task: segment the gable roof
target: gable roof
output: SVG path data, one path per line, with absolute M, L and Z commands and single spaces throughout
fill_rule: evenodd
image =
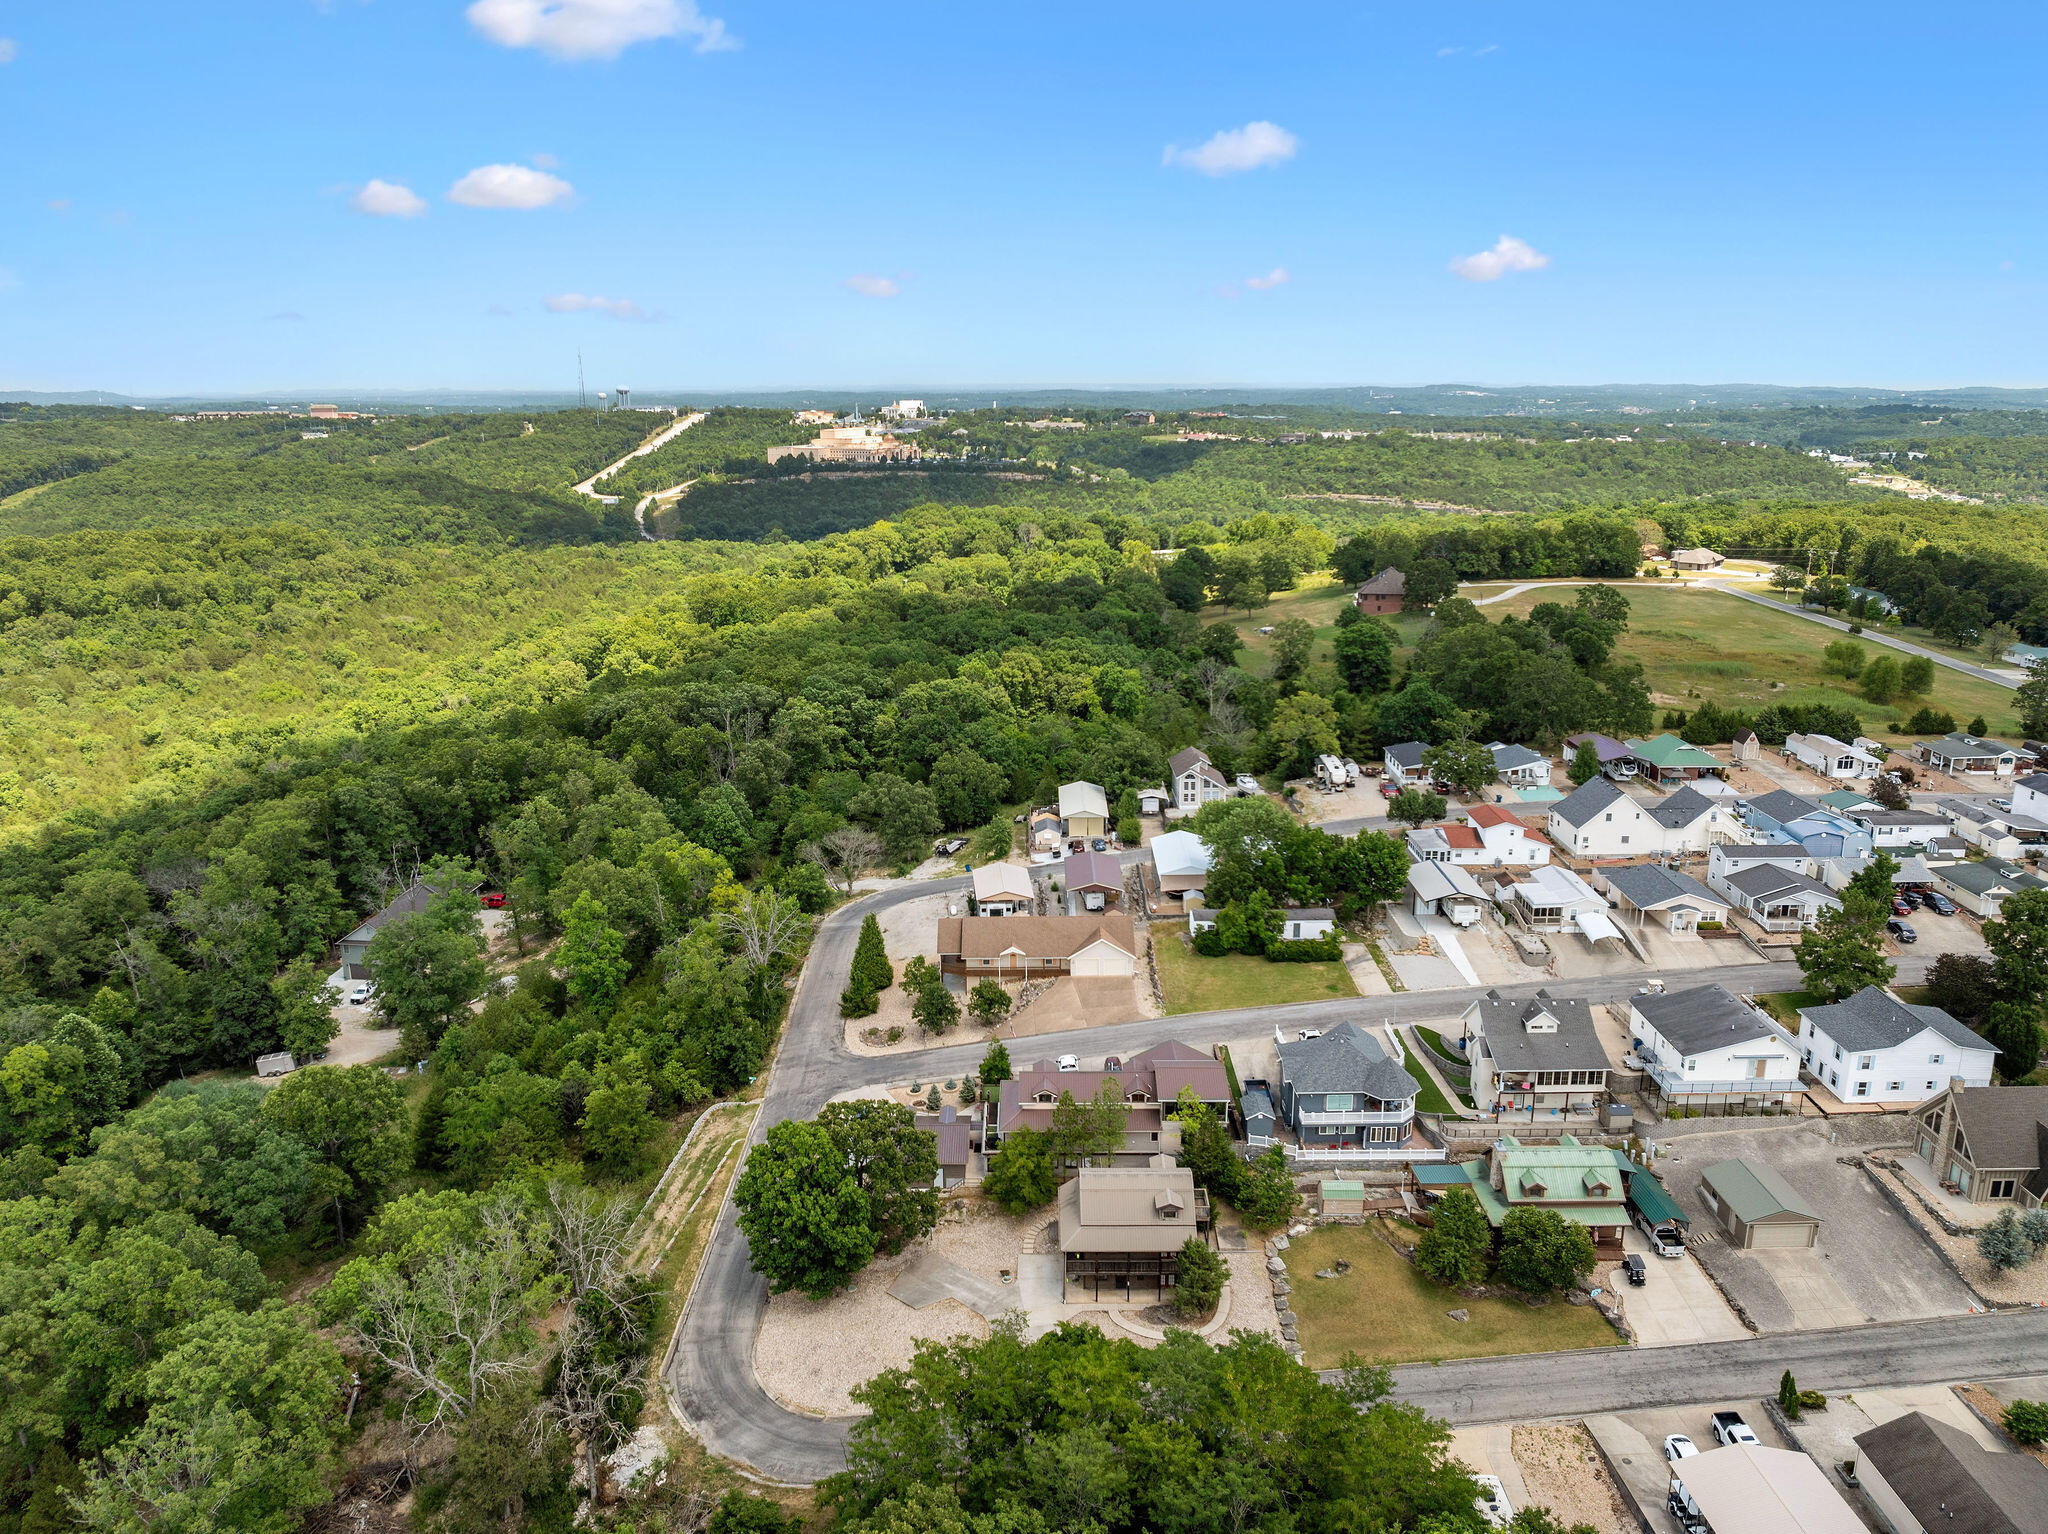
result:
M 1080 916 L 941 917 L 937 923 L 936 948 L 941 955 L 995 958 L 1012 951 L 1027 957 L 1069 958 L 1102 940 L 1135 958 L 1136 947 L 1131 917 L 1122 911 Z
M 1695 824 L 1715 807 L 1713 801 L 1688 784 L 1666 797 L 1650 802 L 1643 807 L 1653 820 L 1668 829 L 1681 829 Z
M 1975 759 L 1992 759 L 2015 754 L 2014 748 L 1994 740 L 1978 738 L 1956 731 L 1924 744 L 1931 751 L 1952 760 Z
M 1483 803 L 1472 806 L 1466 813 L 1468 821 L 1475 826 L 1507 825 L 1528 835 L 1528 829 L 1521 820 L 1504 806 Z
M 2048 1136 L 2048 1085 L 1955 1088 L 1950 1097 L 1973 1164 L 1980 1169 L 2039 1171 L 2043 1165 L 2042 1140 Z
M 2013 879 L 1987 864 L 1966 862 L 1943 867 L 1938 873 L 1945 881 L 1974 895 L 1981 896 L 2000 891 L 2011 893 L 2020 887 Z
M 1494 742 L 1488 747 L 1494 757 L 1497 770 L 1504 771 L 1520 767 L 1543 764 L 1546 758 L 1528 747 L 1517 744 Z M 2048 778 L 2043 778 L 2044 791 L 2048 791 Z
M 1486 898 L 1478 883 L 1464 867 L 1454 863 L 1431 861 L 1415 861 L 1409 865 L 1407 882 L 1423 900 L 1436 901 L 1453 895 L 1480 902 Z
M 1593 778 L 1569 795 L 1551 806 L 1549 812 L 1575 828 L 1588 824 L 1616 800 L 1628 797 L 1609 779 L 1603 776 Z
M 1660 768 L 1719 768 L 1725 765 L 1706 751 L 1668 731 L 1647 740 L 1630 740 L 1626 742 L 1631 754 Z
M 1775 790 L 1745 801 L 1749 808 L 1765 815 L 1781 824 L 1790 824 L 1808 815 L 1823 813 L 1822 807 L 1813 801 L 1788 790 Z
M 1212 856 L 1207 844 L 1198 834 L 1190 831 L 1172 831 L 1157 835 L 1148 845 L 1158 874 L 1163 877 L 1184 876 L 1207 873 L 1212 864 Z
M 1001 897 L 1032 899 L 1036 893 L 1030 870 L 1015 864 L 999 862 L 980 865 L 972 872 L 973 892 L 977 901 L 986 901 Z
M 1764 1039 L 1779 1040 L 1779 1034 L 1766 1018 L 1719 985 L 1707 985 L 1661 994 L 1640 994 L 1631 998 L 1632 1007 L 1667 1041 L 1682 1054 L 1692 1055 Z
M 2022 786 L 2041 793 L 2048 794 L 2048 774 L 2036 772 L 2017 779 L 2015 786 Z
M 339 941 L 346 942 L 368 942 L 384 925 L 425 912 L 432 899 L 445 891 L 421 878 L 377 912 L 367 917 Z M 472 890 L 478 887 L 474 882 L 467 886 Z
M 1389 1102 L 1416 1097 L 1421 1088 L 1378 1039 L 1356 1023 L 1347 1021 L 1315 1038 L 1278 1045 L 1283 1079 L 1299 1093 L 1352 1092 Z
M 1405 595 L 1405 574 L 1397 568 L 1388 566 L 1360 585 L 1357 592 L 1362 595 Z
M 1824 885 L 1795 870 L 1778 867 L 1770 863 L 1759 863 L 1727 875 L 1726 883 L 1754 900 L 1799 894 L 1815 896 L 1831 906 L 1840 906 L 1840 899 Z
M 1963 1048 L 1992 1051 L 1995 1047 L 1938 1006 L 1908 1005 L 1876 985 L 1869 985 L 1839 1003 L 1800 1008 L 1799 1013 L 1833 1041 L 1854 1052 L 1893 1048 L 1929 1029 Z
M 1916 1410 L 1858 1435 L 1854 1441 L 1865 1459 L 1924 1528 L 1945 1530 L 1951 1526 L 1978 1534 L 2048 1534 L 2048 1469 L 2030 1454 L 1989 1451 L 1967 1433 Z
M 1069 854 L 1064 861 L 1063 870 L 1065 887 L 1070 890 L 1094 887 L 1121 890 L 1123 885 L 1122 870 L 1118 859 L 1110 854 L 1089 851 Z
M 1099 785 L 1083 781 L 1060 784 L 1058 791 L 1058 807 L 1062 819 L 1078 816 L 1107 817 L 1108 807 L 1105 790 Z
M 1486 1051 L 1507 1072 L 1549 1069 L 1606 1070 L 1610 1066 L 1585 999 L 1553 997 L 1547 990 L 1539 990 L 1533 998 L 1504 999 L 1496 989 L 1476 1004 Z M 1528 1023 L 1546 1016 L 1555 1021 L 1555 1030 L 1531 1032 Z
M 1732 1157 L 1704 1168 L 1700 1175 L 1745 1224 L 1774 1216 L 1787 1214 L 1817 1221 L 1821 1218 L 1775 1169 L 1766 1164 Z
M 1725 912 L 1727 901 L 1687 874 L 1653 865 L 1636 865 L 1606 871 L 1606 876 L 1610 889 L 1620 894 L 1635 908 L 1646 911 L 1684 903 L 1709 906 Z
M 1396 764 L 1405 770 L 1419 767 L 1425 752 L 1431 748 L 1425 743 L 1417 741 L 1400 743 L 1386 747 L 1383 754 L 1385 760 Z
M 1222 774 L 1215 768 L 1206 754 L 1198 747 L 1191 746 L 1176 753 L 1169 759 L 1170 775 L 1177 778 L 1192 770 L 1220 784 L 1224 782 Z
M 1058 1203 L 1061 1250 L 1071 1252 L 1175 1252 L 1197 1228 L 1197 1203 L 1192 1173 L 1161 1156 L 1162 1165 L 1143 1167 L 1085 1167 L 1061 1188 Z
M 1804 861 L 1812 855 L 1799 843 L 1787 840 L 1753 844 L 1721 843 L 1714 845 L 1713 854 L 1723 860 L 1740 864 L 1767 861 Z
M 1578 747 L 1584 743 L 1591 742 L 1602 765 L 1632 756 L 1630 749 L 1612 737 L 1596 732 L 1582 732 L 1565 738 L 1563 744 L 1569 754 L 1575 754 Z

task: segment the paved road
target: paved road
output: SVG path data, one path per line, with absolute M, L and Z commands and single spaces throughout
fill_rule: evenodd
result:
M 2007 689 L 2016 689 L 2021 683 L 2008 673 L 1957 660 L 1940 652 L 1866 628 L 1855 637 L 1876 643 L 1910 655 L 1924 657 L 1943 667 Z M 1827 616 L 1812 609 L 1786 603 L 1719 582 L 1706 582 L 1705 586 L 1751 603 L 1769 608 L 1846 633 L 1850 625 L 1848 621 Z
M 728 1196 L 668 1365 L 667 1380 L 679 1412 L 710 1449 L 773 1480 L 811 1483 L 842 1468 L 849 1420 L 808 1417 L 778 1406 L 759 1385 L 750 1360 L 767 1301 L 766 1284 L 753 1272 Z M 812 1117 L 836 1092 L 918 1076 L 962 1075 L 976 1068 L 985 1049 L 979 1044 L 935 1048 L 912 1055 L 860 1056 L 847 1049 L 837 1003 L 863 917 L 869 912 L 969 885 L 957 878 L 899 886 L 869 895 L 833 913 L 821 926 L 805 965 L 750 1140 L 784 1119 Z M 1084 1055 L 1131 1054 L 1171 1038 L 1207 1045 L 1278 1027 L 1288 1030 L 1360 1017 L 1406 1021 L 1454 1017 L 1488 988 L 1476 987 L 1179 1015 L 1062 1033 L 1060 1047 Z M 1740 989 L 1789 988 L 1799 979 L 1795 965 L 1782 963 L 1669 973 L 1663 977 L 1673 986 L 1719 983 Z M 1563 982 L 1538 979 L 1497 988 L 1509 996 L 1531 994 L 1542 987 L 1600 1002 L 1630 995 L 1650 975 L 1633 973 L 1610 978 Z M 1632 1354 L 1593 1354 L 1599 1369 L 1618 1369 Z M 1901 978 L 1911 982 L 1927 961 L 1901 962 Z M 1670 1371 L 1660 1364 L 1668 1398 Z M 1550 1377 L 1548 1361 L 1537 1374 Z
M 1499 1421 L 1521 1421 L 1700 1402 L 1751 1401 L 1775 1394 L 1782 1372 L 1789 1367 L 1802 1387 L 1827 1392 L 2048 1372 L 2048 1316 L 2036 1309 L 1883 1325 L 1790 1333 L 1658 1349 L 1608 1349 L 1402 1367 L 1395 1372 L 1395 1394 L 1456 1426 Z

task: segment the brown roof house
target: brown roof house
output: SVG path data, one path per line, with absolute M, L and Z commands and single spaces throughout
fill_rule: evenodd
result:
M 1404 610 L 1406 585 L 1404 573 L 1397 568 L 1387 567 L 1362 584 L 1354 596 L 1354 604 L 1359 612 L 1369 615 L 1398 615 Z
M 1986 1450 L 1971 1434 L 1915 1410 L 1858 1435 L 1854 1441 L 1861 1456 L 1857 1469 L 1858 1483 L 1896 1534 L 1962 1534 L 2048 1534 L 2048 1468 L 2029 1454 Z
M 1004 1081 L 987 1111 L 985 1146 L 992 1148 L 1017 1129 L 1049 1130 L 1061 1094 L 1071 1093 L 1078 1102 L 1090 1101 L 1112 1083 L 1126 1103 L 1125 1145 L 1116 1157 L 1119 1164 L 1148 1161 L 1152 1155 L 1179 1151 L 1179 1125 L 1169 1117 L 1183 1087 L 1192 1088 L 1198 1098 L 1224 1116 L 1230 1104 L 1227 1071 L 1214 1057 L 1193 1046 L 1169 1040 L 1129 1059 L 1108 1058 L 1100 1071 L 1060 1070 L 1053 1060 L 1041 1060 L 1020 1070 L 1012 1080 Z
M 1943 1184 L 1975 1203 L 2013 1203 L 2027 1208 L 2040 1207 L 2048 1190 L 2048 1086 L 1967 1087 L 1952 1083 L 1945 1091 L 1914 1111 L 1917 1151 Z
M 932 1133 L 935 1137 L 939 1170 L 935 1186 L 942 1190 L 954 1188 L 974 1177 L 974 1124 L 970 1119 L 962 1117 L 954 1104 L 944 1104 L 936 1114 L 921 1113 L 915 1116 L 915 1127 Z
M 1062 874 L 1069 912 L 1077 916 L 1117 909 L 1122 904 L 1123 874 L 1119 859 L 1109 854 L 1089 851 L 1070 853 L 1064 863 Z
M 1179 1252 L 1189 1238 L 1199 1238 L 1209 1225 L 1208 1195 L 1195 1186 L 1192 1172 L 1162 1154 L 1143 1167 L 1086 1167 L 1060 1188 L 1058 1230 L 1064 1261 L 1064 1299 L 1071 1304 L 1116 1304 L 1157 1303 L 1169 1298 L 1176 1283 Z
M 1136 972 L 1136 945 L 1131 918 L 1120 911 L 1096 915 L 1066 916 L 942 917 L 937 924 L 937 945 L 941 971 L 970 978 L 1035 979 L 1060 975 L 1130 977 Z

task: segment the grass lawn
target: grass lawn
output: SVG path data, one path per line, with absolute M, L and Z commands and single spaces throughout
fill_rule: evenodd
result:
M 1310 1368 L 1332 1368 L 1353 1352 L 1371 1362 L 1394 1364 L 1620 1345 L 1619 1337 L 1594 1307 L 1571 1306 L 1560 1299 L 1535 1308 L 1513 1300 L 1470 1298 L 1427 1281 L 1386 1243 L 1376 1226 L 1330 1225 L 1291 1243 L 1287 1254 L 1292 1306 L 1299 1317 L 1299 1336 Z M 1348 1259 L 1352 1271 L 1334 1279 L 1318 1280 L 1312 1274 L 1332 1267 L 1338 1258 Z M 1470 1320 L 1454 1322 L 1446 1312 L 1462 1307 Z
M 1415 1024 L 1415 1030 L 1426 1046 L 1433 1046 L 1440 1056 L 1455 1060 L 1464 1060 L 1464 1056 L 1437 1031 Z M 1457 1092 L 1458 1100 L 1468 1107 L 1474 1106 L 1469 1092 Z M 1455 1080 L 1446 1074 L 1446 1079 L 1456 1088 Z
M 1309 623 L 1314 631 L 1313 661 L 1331 661 L 1336 616 L 1350 604 L 1352 588 L 1326 574 L 1305 576 L 1302 585 L 1292 591 L 1273 595 L 1267 606 L 1239 616 L 1235 611 L 1217 617 L 1205 608 L 1201 616 L 1205 624 L 1225 620 L 1236 626 L 1246 645 L 1241 664 L 1255 675 L 1270 674 L 1273 662 L 1274 636 L 1260 635 L 1255 630 L 1295 618 Z M 1404 661 L 1429 624 L 1428 614 L 1414 613 L 1386 619 L 1400 636 L 1396 657 Z
M 1432 1078 L 1426 1071 L 1404 1040 L 1402 1045 L 1406 1069 L 1420 1087 L 1416 1102 L 1416 1111 L 1455 1117 L 1456 1111 Z
M 1757 1003 L 1777 1021 L 1796 1036 L 1800 1026 L 1798 1008 L 1817 1004 L 1820 998 L 1804 990 L 1784 993 L 1764 993 L 1756 996 Z
M 1155 938 L 1154 949 L 1168 1014 L 1283 1004 L 1348 997 L 1359 994 L 1343 962 L 1273 963 L 1257 956 L 1233 954 L 1210 958 L 1196 954 L 1175 934 Z
M 1631 585 L 1624 588 L 1631 605 L 1630 627 L 1618 647 L 1620 654 L 1641 661 L 1659 705 L 1692 709 L 1703 701 L 1751 712 L 1771 703 L 1826 703 L 1849 708 L 1862 720 L 1865 734 L 1894 741 L 1904 738 L 1887 728 L 1925 702 L 1952 713 L 1962 723 L 1981 713 L 1995 735 L 2011 735 L 2017 728 L 2012 691 L 1938 667 L 1931 696 L 1904 704 L 1872 704 L 1842 679 L 1821 670 L 1821 654 L 1827 644 L 1846 637 L 1841 633 L 1713 591 Z M 1490 619 L 1525 614 L 1539 601 L 1559 599 L 1557 593 L 1538 590 L 1481 609 Z M 1866 653 L 1894 653 L 1868 643 Z

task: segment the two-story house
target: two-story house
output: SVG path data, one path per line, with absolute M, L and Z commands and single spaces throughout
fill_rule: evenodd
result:
M 1385 780 L 1397 789 L 1429 786 L 1429 775 L 1423 767 L 1423 756 L 1430 748 L 1426 742 L 1410 741 L 1387 746 L 1383 753 Z
M 1553 997 L 1546 988 L 1531 998 L 1505 998 L 1495 989 L 1463 1013 L 1473 1102 L 1481 1111 L 1526 1112 L 1532 1117 L 1594 1111 L 1607 1097 L 1608 1061 L 1585 999 Z
M 1100 786 L 1083 780 L 1060 785 L 1058 791 L 1058 810 L 1066 843 L 1070 850 L 1084 850 L 1092 840 L 1109 836 L 1109 808 L 1105 790 Z
M 1406 1143 L 1412 1131 L 1418 1085 L 1375 1035 L 1349 1020 L 1314 1038 L 1279 1042 L 1280 1096 L 1274 1107 L 1304 1149 L 1391 1147 Z
M 2048 1086 L 1965 1087 L 1953 1085 L 1914 1111 L 1917 1153 L 1942 1184 L 1974 1203 L 2013 1203 L 2025 1208 L 2039 1208 L 2048 1194 Z
M 1814 857 L 1866 857 L 1872 850 L 1871 832 L 1852 819 L 1804 797 L 1786 790 L 1777 790 L 1742 801 L 1746 823 L 1761 840 L 1796 842 Z
M 1479 804 L 1467 811 L 1464 824 L 1454 823 L 1411 829 L 1406 838 L 1411 858 L 1419 862 L 1447 863 L 1462 866 L 1536 866 L 1549 863 L 1551 848 L 1548 839 L 1527 827 L 1503 806 Z
M 1513 787 L 1528 787 L 1549 786 L 1551 782 L 1551 767 L 1549 761 L 1539 753 L 1526 746 L 1495 741 L 1488 748 L 1494 756 L 1498 781 Z
M 1689 785 L 1644 805 L 1643 810 L 1656 828 L 1657 851 L 1668 854 L 1705 852 L 1715 842 L 1726 838 L 1734 828 L 1735 814 L 1725 801 L 1711 798 Z
M 2048 823 L 2048 773 L 2035 772 L 2019 778 L 2012 785 L 2011 802 L 2013 810 L 2034 820 Z
M 1637 1054 L 1644 1061 L 1646 1081 L 1668 1106 L 1695 1107 L 1784 1106 L 1800 1099 L 1800 1051 L 1788 1034 L 1759 1009 L 1742 1001 L 1720 986 L 1708 985 L 1673 992 L 1637 994 L 1630 999 L 1630 1021 Z
M 1584 1144 L 1568 1133 L 1551 1144 L 1525 1146 L 1512 1136 L 1502 1136 L 1482 1159 L 1441 1165 L 1418 1164 L 1412 1169 L 1425 1194 L 1440 1196 L 1459 1186 L 1473 1192 L 1496 1232 L 1514 1208 L 1549 1208 L 1567 1222 L 1585 1227 L 1599 1257 L 1608 1260 L 1620 1257 L 1629 1216 L 1630 1177 L 1646 1175 L 1619 1150 Z
M 1199 747 L 1189 747 L 1175 754 L 1170 760 L 1169 784 L 1175 809 L 1190 815 L 1206 803 L 1224 799 L 1229 794 L 1229 783 Z
M 1842 1101 L 1914 1104 L 1926 1102 L 1955 1080 L 1966 1086 L 1990 1086 L 1997 1049 L 1941 1008 L 1906 1003 L 1874 984 L 1837 1003 L 1800 1008 L 1799 1041 L 1805 1071 Z
M 1551 840 L 1565 850 L 1584 858 L 1628 857 L 1657 852 L 1661 849 L 1662 831 L 1640 803 L 1626 794 L 1608 777 L 1603 775 L 1591 779 L 1548 810 L 1547 827 Z

